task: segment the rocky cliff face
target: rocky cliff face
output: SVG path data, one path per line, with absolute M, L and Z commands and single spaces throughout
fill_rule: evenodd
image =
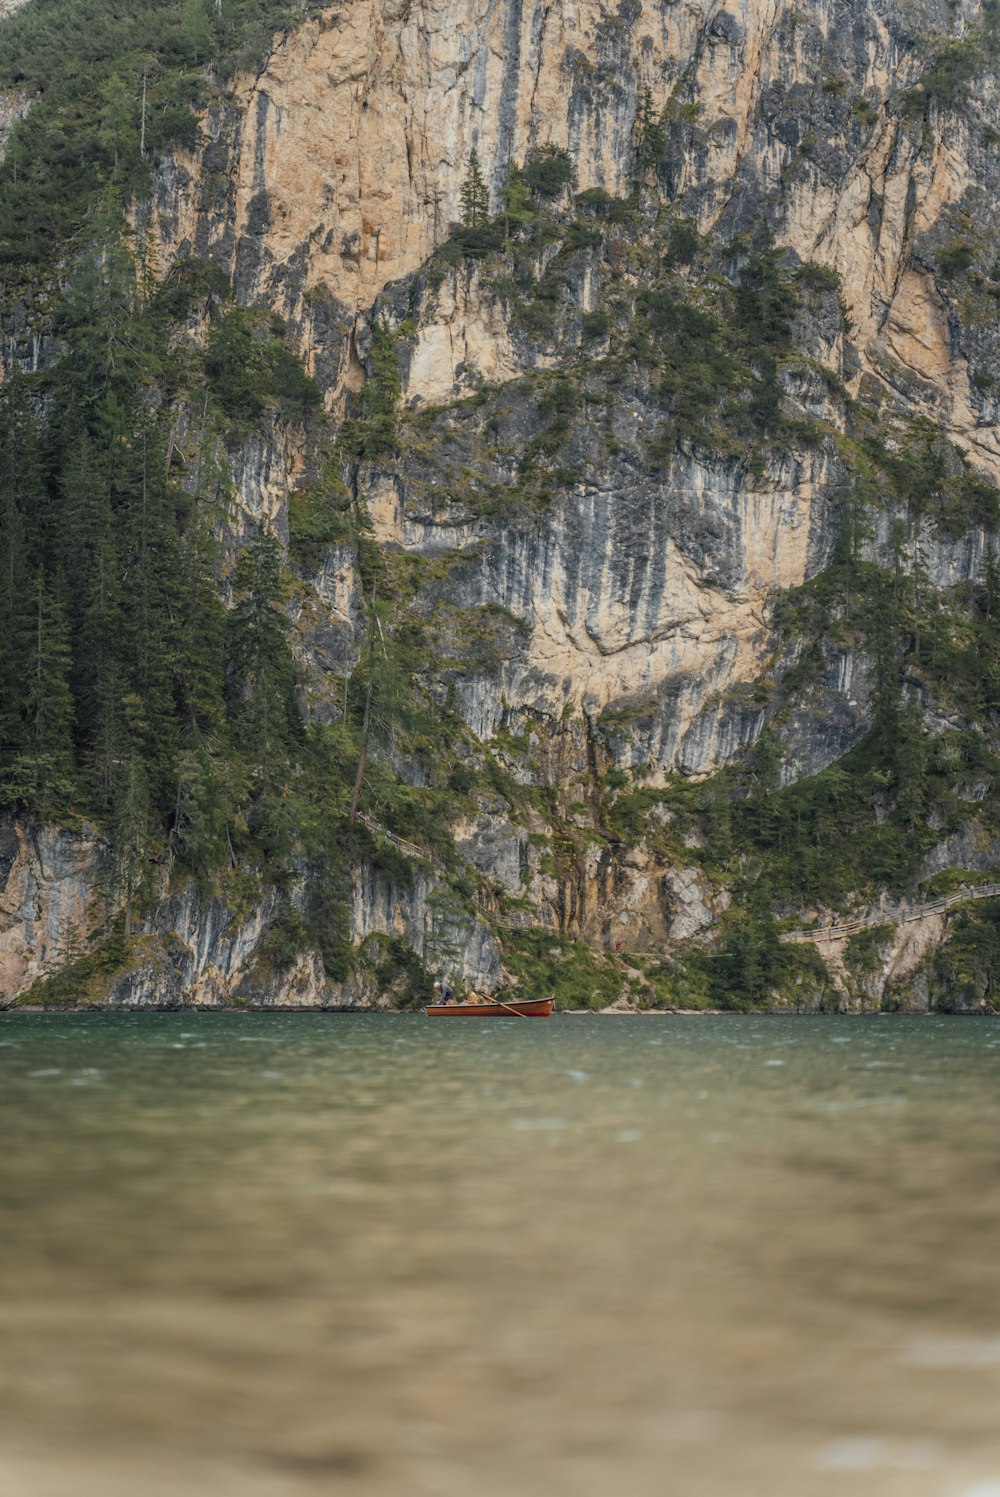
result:
M 106 918 L 107 910 L 100 884 L 104 861 L 100 840 L 89 827 L 73 835 L 46 828 L 31 832 L 7 820 L 0 825 L 0 993 L 8 1002 L 38 977 L 58 969 L 83 949 L 88 931 Z
M 957 118 L 928 103 L 928 118 L 901 107 L 928 68 L 929 37 L 965 34 L 976 7 L 868 10 L 852 4 L 807 6 L 538 5 L 491 6 L 358 4 L 319 13 L 277 42 L 263 70 L 206 119 L 203 151 L 165 164 L 149 207 L 163 267 L 191 252 L 222 260 L 245 301 L 276 307 L 298 328 L 303 350 L 334 406 L 364 379 L 363 350 L 376 297 L 422 265 L 457 219 L 469 151 L 477 148 L 496 200 L 508 167 L 541 143 L 569 149 L 578 187 L 624 196 L 633 186 L 636 118 L 643 89 L 665 118 L 665 152 L 643 191 L 722 240 L 770 220 L 781 244 L 838 272 L 853 328 L 815 321 L 810 356 L 860 391 L 908 414 L 928 415 L 992 475 L 1000 452 L 989 371 L 1000 364 L 992 323 L 935 264 L 936 248 L 971 221 L 978 254 L 990 241 L 997 156 L 988 139 L 1000 102 L 990 80 Z M 467 596 L 504 607 L 533 626 L 525 656 L 485 693 L 469 682 L 469 716 L 479 734 L 495 730 L 502 700 L 555 714 L 567 706 L 594 712 L 642 693 L 666 692 L 671 705 L 640 752 L 657 765 L 704 772 L 746 733 L 696 722 L 703 701 L 757 675 L 769 648 L 764 606 L 776 589 L 797 585 L 827 561 L 833 537 L 825 502 L 837 479 L 827 455 L 797 454 L 751 476 L 740 462 L 681 452 L 657 481 L 627 462 L 608 463 L 560 496 L 544 528 L 469 521 L 458 505 L 442 514 L 433 479 L 372 475 L 366 491 L 379 541 L 427 555 L 466 548 L 483 554 Z M 404 402 L 436 405 L 559 363 L 559 354 L 519 343 L 510 308 L 480 277 L 457 271 L 416 298 L 381 297 L 380 312 L 418 324 L 405 357 Z M 571 268 L 569 295 L 580 317 L 594 310 L 615 269 L 592 251 Z M 839 413 L 823 392 L 789 391 L 834 425 Z M 618 418 L 640 429 L 656 415 L 634 405 Z M 965 576 L 980 563 L 975 541 L 965 557 Z
M 426 957 L 428 945 L 447 941 L 455 980 L 491 992 L 502 979 L 498 951 L 489 928 L 455 913 L 429 923 L 426 912 L 441 881 L 429 867 L 407 877 L 393 876 L 370 864 L 353 879 L 350 893 L 352 929 L 366 957 L 356 973 L 341 983 L 328 981 L 316 953 L 304 953 L 291 962 L 275 962 L 267 940 L 282 903 L 277 891 L 262 885 L 242 889 L 243 900 L 199 890 L 190 883 L 172 889 L 166 869 L 128 944 L 108 934 L 113 914 L 120 908 L 109 847 L 86 825 L 75 832 L 47 828 L 30 833 L 10 820 L 0 822 L 0 994 L 8 1004 L 19 995 L 51 1002 L 106 1002 L 113 1006 L 240 1006 L 351 1007 L 391 1006 L 409 993 L 405 983 L 382 980 L 384 941 L 397 941 Z
M 164 165 L 150 206 L 164 264 L 185 253 L 209 254 L 228 265 L 242 298 L 275 307 L 300 326 L 303 346 L 333 397 L 354 372 L 350 332 L 385 286 L 417 270 L 460 217 L 460 191 L 470 150 L 477 148 L 496 200 L 509 166 L 540 144 L 567 148 L 579 187 L 625 196 L 633 187 L 635 124 L 642 90 L 666 117 L 666 149 L 656 171 L 663 200 L 714 232 L 736 234 L 768 216 L 783 244 L 839 272 L 853 324 L 845 374 L 855 392 L 868 376 L 894 398 L 927 412 L 996 472 L 996 409 L 970 376 L 995 350 L 994 333 L 964 311 L 934 262 L 937 249 L 969 222 L 977 245 L 987 251 L 995 226 L 997 85 L 978 68 L 975 97 L 956 115 L 922 82 L 937 44 L 963 37 L 982 16 L 976 4 L 867 7 L 848 2 L 805 6 L 623 3 L 615 10 L 596 3 L 455 6 L 442 0 L 403 5 L 359 2 L 317 13 L 277 42 L 260 75 L 239 80 L 226 106 L 208 115 L 204 150 Z M 412 396 L 440 400 L 448 358 L 492 381 L 514 372 L 505 327 L 474 302 L 438 308 L 441 321 L 424 330 L 411 371 Z M 839 368 L 845 357 L 839 334 L 815 355 Z M 923 88 L 927 111 L 912 106 Z
M 380 326 L 394 335 L 405 419 L 391 448 L 354 461 L 351 480 L 372 537 L 391 566 L 411 565 L 405 605 L 435 643 L 421 686 L 453 712 L 471 765 L 486 744 L 506 779 L 455 812 L 458 861 L 505 899 L 524 902 L 539 925 L 601 945 L 657 947 L 705 936 L 730 897 L 664 837 L 607 835 L 602 778 L 638 773 L 649 790 L 737 762 L 766 730 L 776 742 L 778 783 L 791 784 L 836 762 L 869 731 L 877 670 L 863 640 L 823 640 L 805 674 L 805 651 L 776 622 L 774 599 L 807 584 L 831 564 L 842 532 L 844 494 L 858 476 L 848 450 L 859 407 L 903 445 L 922 420 L 988 483 L 1000 477 L 1000 357 L 995 310 L 1000 97 L 977 4 L 739 3 L 487 0 L 354 0 L 308 12 L 202 121 L 203 145 L 164 160 L 134 219 L 153 240 L 160 273 L 191 256 L 215 260 L 231 275 L 239 303 L 276 310 L 289 322 L 336 426 L 378 374 L 372 338 Z M 675 259 L 693 306 L 707 306 L 711 275 L 739 280 L 749 241 L 769 227 L 790 275 L 807 265 L 792 344 L 776 363 L 777 395 L 792 436 L 758 451 L 663 430 L 663 404 L 649 378 L 624 380 L 613 359 L 682 221 L 700 236 L 703 277 Z M 372 982 L 331 988 L 311 956 L 271 983 L 261 962 L 270 914 L 266 900 L 247 918 L 189 891 L 161 898 L 145 926 L 143 963 L 113 981 L 116 1000 L 369 1001 Z M 504 265 L 445 253 L 474 150 L 498 212 L 511 168 L 546 147 L 566 153 L 575 177 L 549 203 L 564 223 Z M 363 641 L 364 584 L 350 538 L 305 569 L 293 608 L 310 712 L 332 722 Z M 44 907 L 44 943 L 26 919 L 10 942 L 6 983 L 20 986 L 51 967 L 67 929 L 84 925 L 92 895 L 74 881 L 78 856 L 100 868 L 100 852 L 71 839 L 47 854 L 23 841 L 7 872 L 8 917 Z M 988 523 L 943 528 L 884 485 L 858 553 L 888 567 L 905 539 L 928 587 L 946 592 L 977 579 L 993 537 Z M 290 496 L 316 476 L 308 442 L 278 426 L 229 453 L 238 507 L 228 541 L 264 521 L 288 542 Z M 420 954 L 435 880 L 418 871 L 404 894 L 366 864 L 352 888 L 354 942 L 394 935 Z M 502 976 L 489 926 L 469 920 L 458 934 L 468 980 L 491 990 Z M 655 121 L 655 149 L 636 160 L 643 118 Z M 416 785 L 426 770 L 398 759 L 396 772 Z M 544 304 L 533 322 L 523 308 L 537 293 Z

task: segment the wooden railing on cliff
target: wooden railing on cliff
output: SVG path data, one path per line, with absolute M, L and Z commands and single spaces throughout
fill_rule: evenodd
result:
M 445 865 L 431 852 L 400 837 L 363 813 L 359 813 L 357 820 L 363 823 L 370 832 L 383 838 L 407 856 L 416 858 L 429 863 L 440 871 L 445 872 Z
M 1000 896 L 1000 883 L 991 883 L 961 890 L 942 899 L 912 908 L 895 916 L 879 911 L 873 912 L 866 916 L 824 927 L 796 930 L 782 933 L 780 940 L 790 943 L 843 941 L 864 929 L 885 924 L 905 924 L 945 911 L 955 905 L 975 900 Z

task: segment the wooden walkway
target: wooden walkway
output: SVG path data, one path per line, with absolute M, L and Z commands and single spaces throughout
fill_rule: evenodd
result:
M 953 906 L 975 900 L 1000 896 L 1000 883 L 991 883 L 964 889 L 937 901 L 913 907 L 895 916 L 882 911 L 873 912 L 866 916 L 824 927 L 784 932 L 779 939 L 789 943 L 842 941 L 867 928 L 880 925 L 909 923 L 936 914 L 943 913 Z

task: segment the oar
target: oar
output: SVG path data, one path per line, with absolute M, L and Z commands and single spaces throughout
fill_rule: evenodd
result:
M 516 1008 L 512 1008 L 501 1000 L 494 997 L 491 1002 L 495 1003 L 502 1008 L 510 1012 L 516 1016 L 521 1017 L 528 1018 L 529 1016 L 519 1012 Z
M 529 1017 L 526 1015 L 520 1014 L 517 1009 L 511 1007 L 495 996 L 485 999 L 479 999 L 479 1002 L 490 1005 L 498 1006 L 520 1017 Z

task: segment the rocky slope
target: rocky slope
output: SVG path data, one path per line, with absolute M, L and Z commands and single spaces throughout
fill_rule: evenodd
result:
M 217 262 L 232 279 L 238 303 L 282 314 L 331 415 L 322 458 L 314 436 L 279 422 L 228 448 L 236 508 L 224 531 L 230 548 L 266 524 L 293 546 L 296 651 L 311 719 L 336 723 L 368 639 L 362 543 L 377 545 L 395 618 L 415 630 L 407 665 L 425 703 L 437 704 L 447 742 L 435 781 L 434 753 L 390 742 L 383 753 L 403 785 L 455 785 L 450 861 L 413 860 L 410 875 L 387 876 L 372 853 L 352 870 L 351 936 L 366 961 L 335 985 L 309 950 L 279 969 L 268 963 L 269 893 L 240 904 L 159 880 L 135 948 L 97 973 L 91 993 L 114 1001 L 387 1002 L 373 937 L 397 940 L 428 966 L 450 965 L 476 986 L 496 988 L 505 958 L 524 978 L 545 951 L 595 1004 L 624 989 L 645 1001 L 706 1001 L 706 989 L 683 975 L 685 950 L 706 950 L 733 899 L 734 880 L 707 853 L 705 824 L 682 817 L 672 789 L 750 765 L 766 742 L 777 786 L 792 786 L 833 766 L 865 739 L 875 720 L 879 672 L 872 637 L 845 625 L 841 606 L 808 638 L 787 627 L 777 600 L 802 596 L 838 562 L 847 496 L 862 493 L 866 519 L 855 556 L 888 576 L 901 567 L 946 609 L 976 586 L 995 538 L 992 485 L 1000 476 L 1000 354 L 996 316 L 1000 111 L 991 12 L 973 3 L 639 4 L 351 0 L 309 11 L 204 115 L 200 146 L 168 154 L 132 215 L 162 278 L 192 257 Z M 52 972 L 90 935 L 103 853 L 91 832 L 31 834 L 11 826 L 3 896 L 6 994 Z M 730 413 L 678 423 L 684 365 L 667 400 L 634 331 L 641 325 L 669 365 L 684 318 L 711 313 L 722 326 L 760 266 L 775 264 L 789 289 L 789 329 L 717 365 L 713 399 L 731 379 Z M 454 249 L 471 152 L 476 151 L 498 215 L 513 165 L 568 162 L 573 177 L 534 191 L 532 222 L 481 255 Z M 918 705 L 929 738 L 972 732 L 993 744 L 996 703 L 977 721 L 912 662 L 903 695 Z M 391 335 L 400 410 L 381 452 L 343 437 L 384 374 L 378 348 Z M 296 550 L 296 519 L 326 461 L 339 469 L 340 518 L 319 547 Z M 931 816 L 919 878 L 994 863 L 947 846 L 954 829 Z M 920 506 L 891 463 L 932 440 L 939 468 L 933 502 Z M 617 944 L 662 958 L 660 983 L 599 955 L 580 967 L 571 940 L 605 953 Z M 750 439 L 738 413 L 769 378 L 775 393 L 771 434 Z M 965 837 L 991 847 L 994 782 L 983 772 Z M 793 980 L 813 993 L 871 1002 L 814 966 Z M 37 367 L 37 346 L 22 327 L 6 345 L 9 364 Z M 941 975 L 904 1001 L 948 1001 Z M 641 819 L 626 819 L 623 796 L 644 796 Z M 447 894 L 461 913 L 434 915 Z

